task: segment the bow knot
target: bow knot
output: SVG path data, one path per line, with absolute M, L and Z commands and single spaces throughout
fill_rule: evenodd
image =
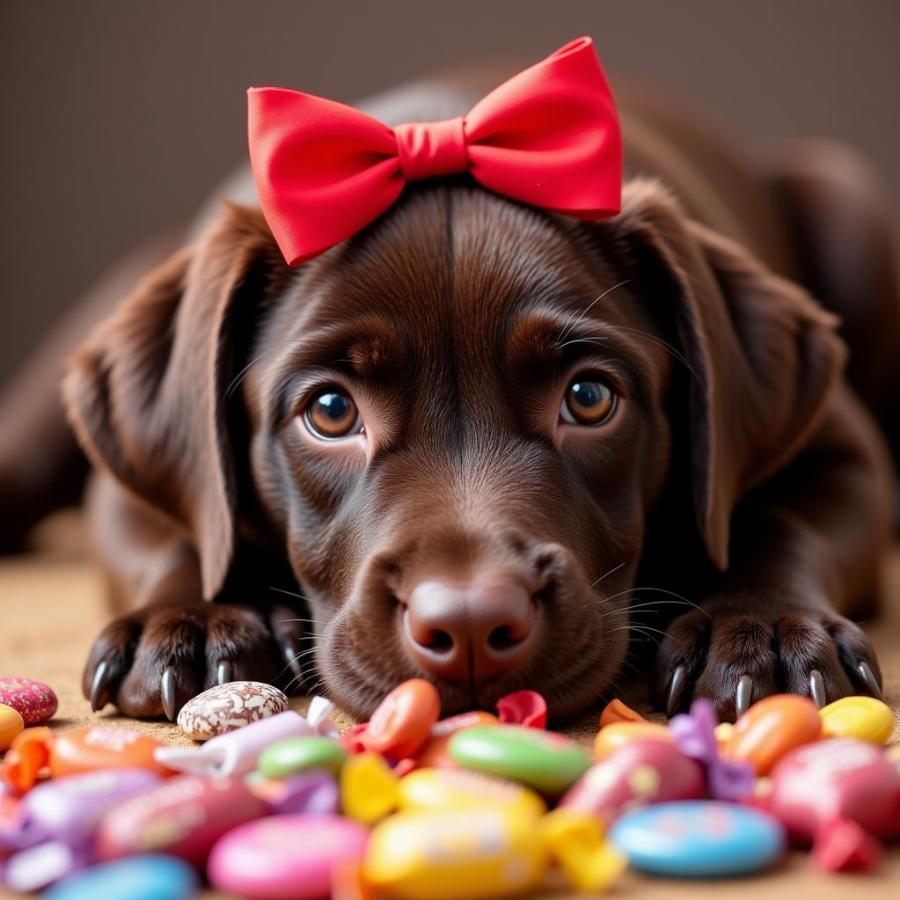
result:
M 397 151 L 401 169 L 407 181 L 412 181 L 464 172 L 469 164 L 464 131 L 464 121 L 462 116 L 434 122 L 400 124 L 394 128 L 394 135 L 397 141 Z
M 262 210 L 288 265 L 310 259 L 364 228 L 393 205 L 409 182 L 467 171 L 482 187 L 502 195 L 550 211 L 586 219 L 601 219 L 619 212 L 621 184 L 621 138 L 614 102 L 590 38 L 579 38 L 508 80 L 479 101 L 464 117 L 398 125 L 393 129 L 360 111 L 326 99 L 279 88 L 253 88 L 248 93 L 248 128 L 251 165 Z

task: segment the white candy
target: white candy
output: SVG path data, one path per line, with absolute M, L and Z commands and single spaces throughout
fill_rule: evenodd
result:
M 202 741 L 236 730 L 252 723 L 278 714 L 288 709 L 288 699 L 285 694 L 273 686 L 265 683 L 250 681 L 236 681 L 212 687 L 190 700 L 180 711 L 177 722 L 182 731 L 191 738 Z

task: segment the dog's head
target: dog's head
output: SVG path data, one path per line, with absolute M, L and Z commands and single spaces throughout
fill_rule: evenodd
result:
M 629 594 L 652 527 L 657 539 L 703 548 L 710 569 L 727 565 L 730 515 L 739 496 L 789 459 L 815 422 L 843 358 L 831 319 L 797 288 L 773 275 L 736 246 L 688 220 L 673 200 L 651 182 L 626 184 L 622 215 L 601 224 L 576 223 L 517 205 L 460 182 L 420 186 L 365 232 L 297 270 L 286 268 L 258 211 L 231 207 L 196 242 L 150 276 L 76 356 L 65 388 L 71 417 L 91 458 L 184 531 L 197 546 L 207 596 L 220 592 L 238 541 L 268 541 L 287 556 L 315 619 L 318 670 L 334 697 L 361 716 L 398 680 L 422 673 L 439 684 L 446 709 L 489 704 L 505 692 L 526 686 L 544 692 L 558 715 L 572 714 L 597 697 L 616 675 L 627 648 Z

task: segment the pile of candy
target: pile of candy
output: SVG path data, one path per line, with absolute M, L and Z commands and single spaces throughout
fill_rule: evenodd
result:
M 430 683 L 412 679 L 389 693 L 368 722 L 338 736 L 327 700 L 314 697 L 306 717 L 287 709 L 287 699 L 271 686 L 239 681 L 215 687 L 186 704 L 178 720 L 184 732 L 207 742 L 195 748 L 169 747 L 128 728 L 100 726 L 56 733 L 39 724 L 56 709 L 52 691 L 39 683 L 0 678 L 0 750 L 9 748 L 0 767 L 0 883 L 21 892 L 46 890 L 52 899 L 191 897 L 204 875 L 213 888 L 253 898 L 454 898 L 507 896 L 539 888 L 602 891 L 626 868 L 672 877 L 736 876 L 775 865 L 790 842 L 813 847 L 813 860 L 825 870 L 869 870 L 879 863 L 883 841 L 900 837 L 900 756 L 885 745 L 893 729 L 893 713 L 881 700 L 847 697 L 820 710 L 806 698 L 779 694 L 756 703 L 735 725 L 717 724 L 711 705 L 700 699 L 667 726 L 646 721 L 618 700 L 605 707 L 592 753 L 563 735 L 545 730 L 548 709 L 539 694 L 525 690 L 502 699 L 495 715 L 476 711 L 441 720 L 438 694 Z

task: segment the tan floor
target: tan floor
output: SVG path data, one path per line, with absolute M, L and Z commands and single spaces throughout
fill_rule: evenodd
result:
M 106 619 L 100 580 L 88 564 L 58 556 L 25 557 L 0 562 L 0 675 L 28 676 L 51 684 L 60 698 L 60 708 L 53 726 L 65 729 L 102 720 L 126 723 L 172 744 L 187 742 L 173 724 L 133 722 L 109 712 L 94 717 L 79 691 L 80 673 L 90 643 Z M 630 874 L 621 881 L 613 897 L 639 896 L 649 898 L 691 898 L 702 897 L 755 898 L 763 891 L 767 898 L 850 898 L 854 891 L 863 891 L 865 899 L 900 896 L 900 848 L 894 846 L 877 876 L 826 876 L 814 871 L 805 855 L 793 854 L 777 871 L 751 879 L 699 883 L 656 880 Z M 887 694 L 895 709 L 900 705 L 900 550 L 891 561 L 888 593 L 892 601 L 884 616 L 869 628 L 885 672 Z M 573 730 L 583 739 L 592 729 L 586 724 Z M 302 710 L 305 701 L 297 699 L 294 704 Z M 894 739 L 900 739 L 900 728 L 895 728 Z

